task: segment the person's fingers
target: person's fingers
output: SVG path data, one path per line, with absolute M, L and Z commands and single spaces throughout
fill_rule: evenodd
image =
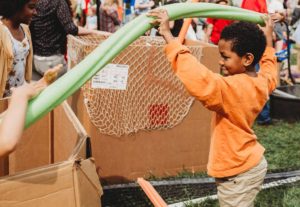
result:
M 153 20 L 150 22 L 150 23 L 154 25 L 159 25 L 162 21 L 162 19 L 158 18 Z
M 34 84 L 34 88 L 37 88 L 46 87 L 45 83 L 43 82 L 37 82 Z
M 167 10 L 158 8 L 159 9 L 150 10 L 147 14 L 147 16 L 156 16 L 154 17 L 160 16 L 164 14 L 167 14 Z

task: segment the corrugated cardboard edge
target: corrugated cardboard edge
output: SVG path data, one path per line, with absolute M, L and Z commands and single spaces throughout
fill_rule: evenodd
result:
M 18 173 L 12 176 L 5 176 L 0 179 L 0 192 L 3 191 L 0 196 L 0 207 L 27 206 L 26 202 L 32 203 L 32 200 L 36 199 L 40 203 L 49 198 L 42 193 L 46 188 L 47 193 L 48 192 L 56 193 L 61 190 L 61 184 L 55 181 L 60 172 L 66 172 L 61 176 L 65 176 L 66 173 L 72 176 L 72 184 L 66 185 L 69 189 L 74 188 L 73 196 L 75 200 L 75 207 L 101 206 L 100 198 L 103 192 L 98 179 L 95 166 L 93 159 L 88 159 L 86 160 L 71 160 L 39 168 Z M 6 189 L 1 189 L 1 186 L 5 187 L 4 184 L 12 182 L 16 186 L 20 185 L 20 189 L 16 188 L 6 192 Z M 45 188 L 41 187 L 37 190 L 35 185 L 35 179 L 40 180 L 38 179 L 45 178 Z M 65 206 L 64 202 L 61 198 L 58 202 L 56 207 L 61 206 Z M 18 194 L 17 192 L 23 189 L 25 184 L 27 187 L 23 195 Z M 49 184 L 51 184 L 52 188 L 49 188 Z M 30 192 L 30 196 L 26 192 Z M 45 204 L 45 206 L 49 206 L 49 204 Z M 50 181 L 54 182 L 52 185 Z M 53 197 L 51 201 L 53 202 Z
M 78 158 L 81 151 L 85 145 L 88 135 L 85 129 L 82 125 L 73 111 L 67 102 L 68 101 L 64 101 L 62 104 L 62 106 L 64 109 L 67 116 L 72 123 L 74 127 L 78 134 L 78 137 L 82 138 L 80 139 L 79 139 L 77 144 L 72 153 L 68 159 L 68 160 L 72 160 Z
M 99 181 L 98 175 L 97 175 L 94 161 L 93 157 L 89 159 L 85 160 L 77 160 L 74 162 L 74 166 L 73 170 L 74 174 L 74 180 L 76 204 L 79 204 L 78 207 L 87 207 L 91 206 L 100 205 L 100 198 L 103 194 L 103 191 Z M 88 182 L 89 185 L 84 185 L 85 182 Z M 92 191 L 96 192 L 92 195 L 91 193 Z

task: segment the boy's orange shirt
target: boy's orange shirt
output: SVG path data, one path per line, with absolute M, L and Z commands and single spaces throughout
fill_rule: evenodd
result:
M 226 77 L 220 75 L 212 72 L 199 62 L 190 52 L 188 48 L 182 45 L 176 40 L 174 40 L 166 46 L 165 51 L 174 71 L 178 77 L 183 83 L 190 94 L 200 101 L 204 106 L 213 112 L 211 141 L 208 165 L 208 175 L 219 178 L 236 175 L 244 172 L 257 165 L 262 158 L 265 149 L 260 145 L 254 132 L 251 128 L 256 118 L 269 98 L 269 94 L 276 88 L 277 66 L 274 48 L 267 47 L 263 56 L 260 62 L 260 71 L 255 78 L 244 74 L 238 74 Z

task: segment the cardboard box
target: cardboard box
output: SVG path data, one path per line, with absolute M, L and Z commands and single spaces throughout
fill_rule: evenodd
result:
M 102 191 L 96 171 L 93 159 L 88 159 L 86 160 L 72 160 L 56 164 L 53 164 L 46 167 L 40 168 L 17 174 L 13 176 L 4 177 L 0 179 L 0 207 L 70 207 L 93 207 L 100 206 L 100 196 L 102 195 Z
M 0 177 L 0 207 L 12 207 L 16 206 L 21 207 L 41 207 L 53 206 L 60 207 L 80 207 L 101 206 L 100 199 L 102 194 L 102 190 L 96 170 L 93 159 L 84 160 L 87 156 L 87 144 L 88 137 L 86 132 L 78 120 L 68 104 L 64 102 L 43 118 L 26 130 L 15 152 L 8 157 L 7 162 L 3 162 L 2 169 L 7 170 L 1 174 L 9 173 L 10 176 Z
M 136 133 L 125 135 L 119 137 L 106 135 L 99 132 L 99 131 L 90 120 L 88 112 L 84 104 L 83 92 L 82 89 L 69 99 L 69 103 L 91 138 L 93 155 L 94 156 L 99 175 L 102 181 L 108 183 L 116 183 L 132 181 L 139 177 L 144 177 L 155 176 L 159 177 L 164 176 L 173 176 L 184 170 L 195 171 L 206 171 L 210 141 L 210 129 L 211 113 L 195 100 L 187 115 L 181 123 L 172 128 L 164 130 L 154 130 L 150 131 L 140 130 Z M 219 72 L 219 52 L 216 46 L 195 41 L 185 41 L 190 46 L 202 47 L 198 57 L 209 69 L 215 72 Z M 74 64 L 74 61 L 79 61 L 92 50 L 92 46 L 85 42 L 80 41 L 76 43 L 69 44 L 69 53 L 72 57 L 69 60 L 69 65 Z M 113 62 L 118 63 L 118 57 L 116 57 Z M 76 54 L 77 50 L 78 59 L 75 58 Z

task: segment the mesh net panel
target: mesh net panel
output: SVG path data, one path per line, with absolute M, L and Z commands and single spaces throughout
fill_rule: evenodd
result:
M 181 122 L 188 112 L 194 99 L 188 93 L 179 79 L 175 76 L 163 51 L 165 43 L 163 39 L 159 37 L 140 37 L 117 56 L 111 63 L 116 64 L 124 64 L 129 65 L 127 85 L 126 90 L 121 90 L 92 88 L 91 80 L 86 83 L 82 88 L 86 107 L 92 123 L 98 128 L 101 133 L 111 135 L 119 136 L 132 133 L 142 129 L 147 130 L 165 129 L 173 127 Z M 105 40 L 109 36 L 104 35 L 91 35 L 78 37 L 68 36 L 68 50 L 69 66 L 71 68 L 77 64 L 86 56 L 93 51 L 98 44 Z M 200 60 L 202 54 L 202 50 L 200 46 L 191 46 L 190 48 L 193 54 Z

